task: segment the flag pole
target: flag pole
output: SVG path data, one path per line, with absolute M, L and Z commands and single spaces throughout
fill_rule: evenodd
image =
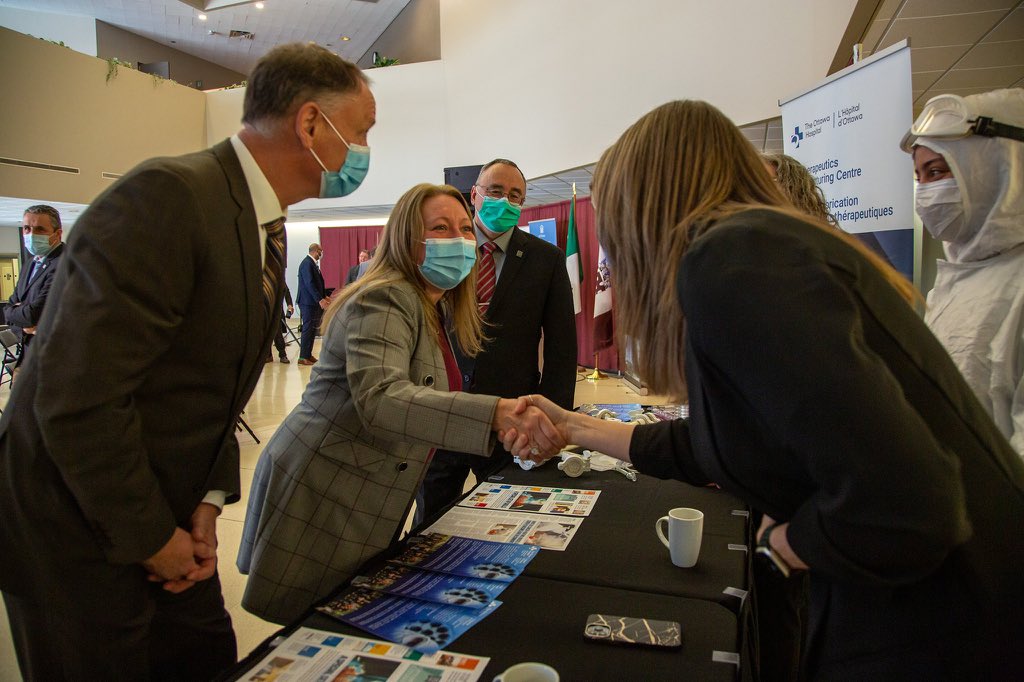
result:
M 605 379 L 608 377 L 599 370 L 598 361 L 599 351 L 595 351 L 594 356 L 594 371 L 586 377 L 587 380 L 594 381 Z

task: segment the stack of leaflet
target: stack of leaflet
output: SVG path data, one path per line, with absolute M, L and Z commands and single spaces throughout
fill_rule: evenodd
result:
M 689 412 L 687 404 L 675 405 L 642 405 L 638 403 L 629 403 L 625 404 L 583 404 L 578 407 L 577 411 L 594 417 L 629 422 L 650 423 L 654 421 L 665 421 L 680 418 L 687 418 Z
M 371 634 L 425 653 L 433 653 L 447 646 L 463 633 L 492 612 L 502 603 L 495 599 L 524 569 L 539 550 L 535 547 L 435 534 L 413 537 L 407 548 L 375 575 L 358 577 L 353 582 L 354 587 L 318 610 Z

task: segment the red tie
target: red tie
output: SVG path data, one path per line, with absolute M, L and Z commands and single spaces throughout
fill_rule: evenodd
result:
M 497 247 L 493 242 L 487 241 L 479 247 L 481 253 L 477 276 L 477 296 L 479 309 L 481 314 L 487 311 L 496 286 L 496 272 L 493 252 Z

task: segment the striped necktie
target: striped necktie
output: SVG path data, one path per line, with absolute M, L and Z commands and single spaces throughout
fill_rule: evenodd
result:
M 477 300 L 480 313 L 485 313 L 488 308 L 496 286 L 496 270 L 493 252 L 497 247 L 493 242 L 486 241 L 479 248 L 481 253 L 479 263 L 477 277 Z
M 262 282 L 265 308 L 268 318 L 276 324 L 274 313 L 280 314 L 281 310 L 276 301 L 276 293 L 283 275 L 285 258 L 285 233 L 284 226 L 285 218 L 281 217 L 276 220 L 262 225 L 266 231 L 266 248 Z

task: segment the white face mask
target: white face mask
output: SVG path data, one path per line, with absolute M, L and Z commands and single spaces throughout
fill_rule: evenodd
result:
M 955 241 L 965 228 L 965 214 L 960 190 L 954 177 L 928 183 L 918 184 L 915 195 L 915 209 L 929 233 L 935 238 L 946 242 Z

